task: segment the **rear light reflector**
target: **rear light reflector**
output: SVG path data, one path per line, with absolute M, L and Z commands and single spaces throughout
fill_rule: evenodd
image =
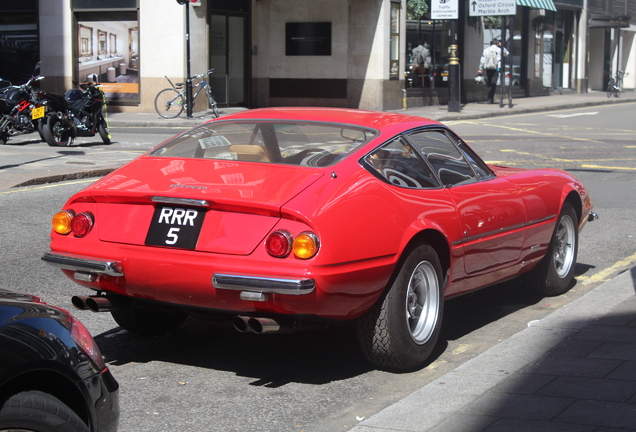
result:
M 87 235 L 91 230 L 94 224 L 94 219 L 92 213 L 88 212 L 84 212 L 86 213 L 81 213 L 74 216 L 71 222 L 71 226 L 73 234 L 77 237 L 83 237 Z
M 267 238 L 266 243 L 266 248 L 269 254 L 274 257 L 281 258 L 288 256 L 291 251 L 292 247 L 293 238 L 291 234 L 284 230 L 279 230 L 274 232 Z

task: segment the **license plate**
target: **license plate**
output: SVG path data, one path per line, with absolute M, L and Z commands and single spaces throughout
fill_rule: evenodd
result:
M 45 113 L 45 108 L 43 105 L 42 107 L 34 108 L 32 111 L 32 118 L 33 120 L 44 117 Z
M 203 222 L 205 211 L 200 209 L 186 208 L 167 206 L 156 206 L 146 239 L 145 244 L 150 245 L 190 249 L 195 249 Z

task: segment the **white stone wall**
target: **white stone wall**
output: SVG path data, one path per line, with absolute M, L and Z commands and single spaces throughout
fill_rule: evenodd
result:
M 49 78 L 42 82 L 42 88 L 55 93 L 62 93 L 67 89 L 71 87 L 73 64 L 71 60 L 73 56 L 73 41 L 71 29 L 73 20 L 70 5 L 70 0 L 58 0 L 54 1 L 40 1 L 40 19 L 39 24 L 41 73 Z

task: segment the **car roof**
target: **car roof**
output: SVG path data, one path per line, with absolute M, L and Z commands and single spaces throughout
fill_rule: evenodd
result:
M 439 122 L 421 117 L 392 112 L 388 112 L 341 108 L 311 107 L 282 107 L 280 108 L 261 108 L 243 111 L 225 116 L 218 120 L 242 119 L 247 120 L 277 120 L 330 122 L 372 128 L 387 132 L 396 127 L 400 130 L 410 129 L 416 127 L 435 125 L 440 125 Z

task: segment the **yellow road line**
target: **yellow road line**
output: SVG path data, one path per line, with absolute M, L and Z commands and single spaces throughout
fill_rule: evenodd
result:
M 581 164 L 580 166 L 583 168 L 603 169 L 622 170 L 629 170 L 636 171 L 636 167 L 627 167 L 607 166 L 595 165 Z
M 617 272 L 622 269 L 631 266 L 636 260 L 636 253 L 628 257 L 623 260 L 617 261 L 616 263 L 609 267 L 600 271 L 594 275 L 589 277 L 581 276 L 577 277 L 577 279 L 581 279 L 583 285 L 588 285 L 592 283 L 601 282 L 605 282 Z

